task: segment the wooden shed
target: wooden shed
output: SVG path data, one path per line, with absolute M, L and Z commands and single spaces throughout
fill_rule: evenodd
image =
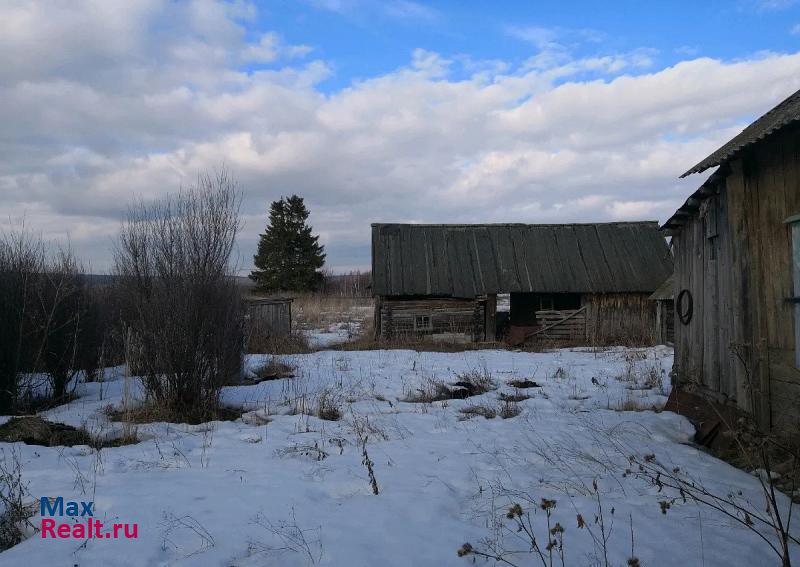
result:
M 266 337 L 277 337 L 288 336 L 291 332 L 292 321 L 291 308 L 293 298 L 247 298 L 246 303 L 246 317 L 249 336 Z
M 754 414 L 762 428 L 796 428 L 800 419 L 800 204 L 800 90 L 746 128 L 741 133 L 683 175 L 699 173 L 713 167 L 719 167 L 663 226 L 672 239 L 675 257 L 675 306 L 677 314 L 674 374 L 677 393 L 697 390 L 699 397 Z
M 584 224 L 499 224 L 465 225 L 372 224 L 372 267 L 376 334 L 385 337 L 407 333 L 468 341 L 493 341 L 496 337 L 496 294 L 510 293 L 510 336 L 515 343 L 534 336 L 583 344 L 653 342 L 655 327 L 655 304 L 647 299 L 672 271 L 672 258 L 664 237 L 655 221 Z

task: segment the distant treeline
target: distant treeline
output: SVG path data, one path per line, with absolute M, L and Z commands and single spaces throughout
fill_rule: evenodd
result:
M 320 291 L 322 294 L 340 297 L 367 297 L 371 296 L 371 271 L 362 272 L 357 270 L 342 274 L 333 274 L 329 272 L 325 272 Z

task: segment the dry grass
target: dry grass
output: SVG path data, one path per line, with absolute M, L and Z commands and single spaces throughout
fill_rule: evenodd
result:
M 501 403 L 498 414 L 501 418 L 506 419 L 512 418 L 517 416 L 521 413 L 521 409 L 516 401 L 510 400 L 506 400 Z
M 185 415 L 180 419 L 167 408 L 149 402 L 132 408 L 118 408 L 111 406 L 106 406 L 105 413 L 111 421 L 141 424 L 158 422 L 198 424 L 213 421 L 234 421 L 240 418 L 245 411 L 241 408 L 221 406 L 202 412 L 198 411 L 193 414 Z
M 293 319 L 300 329 L 321 329 L 340 323 L 361 323 L 372 318 L 373 299 L 369 298 L 353 298 L 316 294 L 302 294 L 295 297 L 292 308 Z
M 652 400 L 645 396 L 636 395 L 632 392 L 628 392 L 625 398 L 615 403 L 609 405 L 609 409 L 616 411 L 632 411 L 636 412 L 647 411 L 661 412 L 661 408 L 655 404 Z
M 463 414 L 470 417 L 475 415 L 483 417 L 487 419 L 492 419 L 497 416 L 497 412 L 495 409 L 485 405 L 471 405 L 458 410 Z
M 431 403 L 435 401 L 442 401 L 456 398 L 451 388 L 443 382 L 433 379 L 426 379 L 423 383 L 421 388 L 418 388 L 414 391 L 409 393 L 403 401 L 414 403 Z
M 263 381 L 267 381 L 280 379 L 293 378 L 295 367 L 273 356 L 268 362 L 258 367 L 255 371 L 256 379 L 248 381 L 248 383 L 259 383 Z
M 404 401 L 415 403 L 429 403 L 454 399 L 464 399 L 470 397 L 477 396 L 496 389 L 496 382 L 486 368 L 478 370 L 473 370 L 456 374 L 456 381 L 450 384 L 431 378 L 424 381 L 422 387 L 407 396 Z
M 338 403 L 334 396 L 324 390 L 319 396 L 318 401 L 316 415 L 320 419 L 328 421 L 337 421 L 341 419 L 342 413 Z
M 290 334 L 283 336 L 252 336 L 248 338 L 247 353 L 286 354 L 306 354 L 314 351 L 305 335 L 296 331 Z
M 517 391 L 512 394 L 504 393 L 501 392 L 499 395 L 499 400 L 506 402 L 518 402 L 526 400 L 532 397 L 522 392 Z

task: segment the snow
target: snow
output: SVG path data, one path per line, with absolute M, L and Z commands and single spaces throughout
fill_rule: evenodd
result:
M 554 518 L 565 527 L 564 546 L 568 565 L 594 565 L 599 553 L 585 529 L 576 528 L 577 513 L 593 523 L 598 501 L 587 489 L 596 479 L 607 522 L 614 522 L 608 545 L 611 565 L 625 565 L 630 554 L 632 522 L 636 555 L 644 565 L 775 565 L 764 543 L 738 524 L 694 504 L 675 504 L 665 516 L 658 505 L 664 494 L 623 472 L 628 454 L 652 454 L 720 491 L 731 491 L 760 503 L 758 480 L 691 446 L 693 427 L 684 417 L 665 411 L 617 411 L 621 407 L 662 408 L 670 389 L 671 348 L 645 349 L 574 349 L 537 353 L 491 350 L 444 353 L 398 350 L 323 352 L 279 357 L 296 368 L 294 378 L 223 389 L 222 402 L 250 410 L 237 421 L 193 425 L 160 423 L 137 426 L 142 443 L 95 452 L 87 447 L 50 448 L 18 445 L 32 497 L 64 495 L 65 500 L 94 500 L 96 520 L 138 523 L 138 540 L 51 540 L 36 534 L 0 556 L 1 565 L 117 565 L 302 566 L 314 564 L 334 566 L 455 566 L 473 563 L 455 553 L 465 541 L 479 547 L 513 501 L 528 509 L 542 497 L 557 500 Z M 79 384 L 77 400 L 44 413 L 48 419 L 84 426 L 97 435 L 120 435 L 120 424 L 109 424 L 103 409 L 120 405 L 123 395 L 141 396 L 141 388 L 119 368 L 106 371 L 106 382 Z M 489 373 L 500 388 L 468 399 L 428 403 L 402 401 L 433 381 L 452 382 L 469 370 Z M 524 390 L 531 398 L 518 402 L 521 414 L 510 419 L 469 417 L 458 410 L 478 404 L 499 408 L 499 393 L 522 393 L 506 383 L 527 378 L 541 387 Z M 340 421 L 325 421 L 292 410 L 315 407 L 321 395 L 334 400 L 344 414 Z M 356 426 L 362 430 L 380 494 L 372 493 Z M 250 373 L 269 358 L 256 354 L 245 361 Z M 547 529 L 542 511 L 531 515 L 536 530 Z M 534 557 L 524 557 L 520 564 L 535 564 Z M 508 535 L 506 546 L 520 546 Z

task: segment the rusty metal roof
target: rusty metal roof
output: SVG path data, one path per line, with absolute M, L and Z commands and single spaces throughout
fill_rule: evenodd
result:
M 694 173 L 699 173 L 709 168 L 723 164 L 735 156 L 738 152 L 795 121 L 800 120 L 800 89 L 747 127 L 739 134 L 709 156 L 680 176 L 685 177 Z
M 372 224 L 372 260 L 373 294 L 384 296 L 431 295 L 437 296 L 470 297 L 487 294 L 518 292 L 558 293 L 653 292 L 673 272 L 672 256 L 656 221 L 583 224 L 492 224 L 460 225 Z

